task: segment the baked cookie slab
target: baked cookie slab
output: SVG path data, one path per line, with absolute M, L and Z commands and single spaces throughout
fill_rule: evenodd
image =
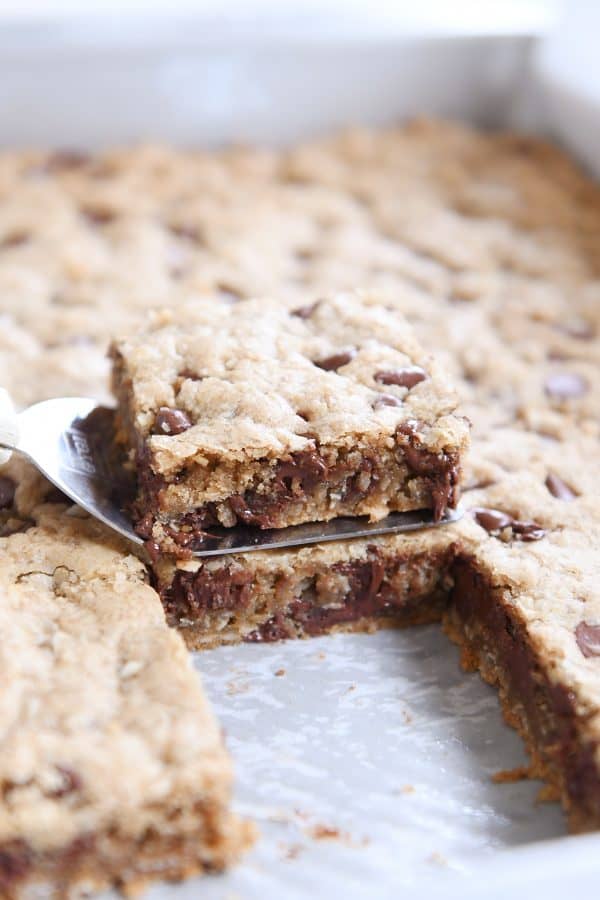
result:
M 475 464 L 489 485 L 466 490 L 463 502 L 468 511 L 459 525 L 459 551 L 451 567 L 453 586 L 444 617 L 446 632 L 460 645 L 464 667 L 478 670 L 484 678 L 498 688 L 505 719 L 522 735 L 531 758 L 530 775 L 547 781 L 545 796 L 562 801 L 572 831 L 586 831 L 600 828 L 600 567 L 596 475 L 584 462 L 596 448 L 596 442 L 579 439 L 579 448 L 508 430 L 498 432 L 488 448 L 479 448 Z
M 371 630 L 385 625 L 402 626 L 439 620 L 445 608 L 450 585 L 449 568 L 456 551 L 456 531 L 450 526 L 430 531 L 341 542 L 290 550 L 262 551 L 222 558 L 179 560 L 162 555 L 153 565 L 157 588 L 163 602 L 168 622 L 179 629 L 190 649 L 198 649 L 241 641 L 260 642 L 312 636 L 340 629 Z
M 144 566 L 90 520 L 67 514 L 64 506 L 46 505 L 37 516 L 37 524 L 1 539 L 0 618 L 3 638 L 0 650 L 0 777 L 2 784 L 0 811 L 0 895 L 8 900 L 30 897 L 70 897 L 112 885 L 132 890 L 155 878 L 177 879 L 201 872 L 219 870 L 236 858 L 249 840 L 250 830 L 229 811 L 232 771 L 218 725 L 210 711 L 181 639 L 166 624 L 159 600 L 148 583 Z
M 262 528 L 278 528 L 345 515 L 381 518 L 392 510 L 433 509 L 436 519 L 457 502 L 461 458 L 468 442 L 468 423 L 456 412 L 457 398 L 438 365 L 423 352 L 401 314 L 366 295 L 342 294 L 290 310 L 271 300 L 251 300 L 239 305 L 194 302 L 171 321 L 113 344 L 113 386 L 118 400 L 123 437 L 136 464 L 139 488 L 136 507 L 140 533 L 164 548 L 194 549 L 201 546 L 204 531 L 214 525 L 231 526 L 241 522 Z

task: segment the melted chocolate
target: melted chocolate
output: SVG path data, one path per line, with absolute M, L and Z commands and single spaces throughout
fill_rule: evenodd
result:
M 434 521 L 439 521 L 448 507 L 455 507 L 460 495 L 460 488 L 459 484 L 460 472 L 459 460 L 456 454 L 444 452 L 438 454 L 430 452 L 427 448 L 422 445 L 418 434 L 419 424 L 416 420 L 409 419 L 397 428 L 397 438 L 408 466 L 415 474 L 424 477 L 429 481 L 433 506 Z
M 503 602 L 501 592 L 495 592 L 477 570 L 472 559 L 459 559 L 454 566 L 454 588 L 451 601 L 474 649 L 492 657 L 508 689 L 510 705 L 522 710 L 523 724 L 535 742 L 537 750 L 548 763 L 552 772 L 559 776 L 577 814 L 596 822 L 600 819 L 600 778 L 594 757 L 596 745 L 584 741 L 577 731 L 575 696 L 563 685 L 551 683 L 544 673 L 534 652 L 529 645 L 524 629 L 514 609 Z
M 404 387 L 410 389 L 427 378 L 427 373 L 420 366 L 409 366 L 402 369 L 380 371 L 375 374 L 374 379 L 376 382 L 387 385 L 394 385 Z
M 182 410 L 174 408 L 162 407 L 158 411 L 154 426 L 154 433 L 158 435 L 177 435 L 187 430 L 192 427 L 192 423 L 187 414 Z
M 336 625 L 346 624 L 365 618 L 385 617 L 407 622 L 418 614 L 421 619 L 431 621 L 439 618 L 446 602 L 446 593 L 442 590 L 435 590 L 425 597 L 419 595 L 416 587 L 406 595 L 399 595 L 393 584 L 399 570 L 406 565 L 407 558 L 384 559 L 377 550 L 372 550 L 368 558 L 334 565 L 331 570 L 347 578 L 348 590 L 342 599 L 332 604 L 331 599 L 318 590 L 315 582 L 303 591 L 302 596 L 292 601 L 284 611 L 279 611 L 255 631 L 246 637 L 247 642 L 268 642 L 294 637 L 298 625 L 304 634 L 314 636 L 326 632 Z M 450 564 L 452 551 L 448 550 L 429 561 L 439 571 L 441 579 Z M 423 561 L 418 559 L 408 559 L 409 563 L 417 573 Z M 402 578 L 411 579 L 410 572 Z
M 5 509 L 11 507 L 13 502 L 16 488 L 15 482 L 7 476 L 0 476 L 0 509 Z
M 252 581 L 252 575 L 245 570 L 227 566 L 221 569 L 211 570 L 202 568 L 195 572 L 177 570 L 169 587 L 161 592 L 167 618 L 172 624 L 176 624 L 181 618 L 193 619 L 203 612 L 215 610 L 230 610 L 243 609 L 248 605 Z
M 326 371 L 335 371 L 351 362 L 356 355 L 356 349 L 351 349 L 314 361 L 314 365 Z
M 588 658 L 593 657 L 600 656 L 600 625 L 596 624 L 592 624 L 582 621 L 577 626 L 575 633 L 577 643 L 584 657 Z
M 576 498 L 576 494 L 571 487 L 556 474 L 551 472 L 548 475 L 545 481 L 545 484 L 550 493 L 556 498 L 568 502 Z

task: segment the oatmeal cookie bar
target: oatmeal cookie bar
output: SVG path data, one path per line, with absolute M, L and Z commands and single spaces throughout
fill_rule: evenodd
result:
M 476 451 L 475 469 L 480 470 L 471 490 L 467 485 L 463 502 L 468 511 L 459 525 L 459 550 L 451 568 L 453 586 L 444 619 L 446 631 L 460 646 L 465 667 L 478 670 L 485 679 L 498 687 L 505 718 L 522 736 L 531 758 L 530 775 L 548 781 L 547 795 L 562 802 L 573 832 L 600 828 L 600 557 L 600 525 L 597 512 L 597 469 L 586 464 L 597 445 L 591 440 L 563 445 L 505 429 Z
M 179 629 L 190 649 L 202 649 L 224 643 L 274 641 L 288 638 L 309 637 L 339 629 L 368 630 L 387 625 L 401 626 L 439 620 L 445 607 L 450 583 L 448 579 L 449 568 L 456 551 L 456 534 L 451 526 L 407 535 L 391 535 L 374 539 L 337 542 L 291 550 L 262 551 L 212 559 L 176 560 L 165 555 L 159 557 L 153 566 L 157 589 L 163 602 L 168 622 Z
M 277 528 L 344 515 L 368 515 L 373 521 L 393 510 L 432 508 L 437 519 L 457 502 L 460 461 L 468 440 L 468 424 L 456 412 L 456 395 L 436 363 L 424 354 L 401 315 L 367 295 L 344 294 L 289 310 L 270 300 L 248 301 L 241 305 L 194 303 L 170 322 L 113 344 L 114 381 L 124 438 L 135 460 L 139 489 L 136 506 L 140 534 L 162 545 L 190 549 L 201 544 L 204 530 L 216 524 L 232 526 L 239 521 L 263 528 Z
M 180 638 L 166 625 L 160 603 L 148 582 L 143 565 L 92 521 L 67 513 L 64 506 L 47 504 L 36 512 L 37 525 L 15 510 L 13 520 L 15 532 L 1 539 L 0 618 L 2 629 L 0 719 L 0 778 L 3 786 L 0 807 L 0 895 L 8 900 L 37 896 L 66 897 L 112 885 L 132 890 L 155 878 L 176 879 L 209 870 L 219 870 L 236 858 L 249 839 L 248 828 L 230 812 L 231 766 L 219 731 Z

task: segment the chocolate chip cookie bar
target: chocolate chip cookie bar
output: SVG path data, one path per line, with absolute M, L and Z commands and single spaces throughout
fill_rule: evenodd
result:
M 70 897 L 112 885 L 131 891 L 156 878 L 177 879 L 206 871 L 216 871 L 233 861 L 247 844 L 252 832 L 230 812 L 231 767 L 221 736 L 180 638 L 166 625 L 160 602 L 149 585 L 143 565 L 100 527 L 62 505 L 45 505 L 25 516 L 13 511 L 14 533 L 1 539 L 0 616 L 2 630 L 0 778 L 3 784 L 0 811 L 0 895 L 8 900 L 28 897 Z
M 139 533 L 164 548 L 199 549 L 205 530 L 216 524 L 228 527 L 241 522 L 265 529 L 349 515 L 380 519 L 392 510 L 433 509 L 436 520 L 457 502 L 461 457 L 469 440 L 467 422 L 456 412 L 457 397 L 437 363 L 424 354 L 402 316 L 368 295 L 343 294 L 288 310 L 278 302 L 257 299 L 235 307 L 229 304 L 192 304 L 170 324 L 164 324 L 113 344 L 113 381 L 124 438 L 137 468 L 139 490 L 136 505 Z
M 597 549 L 600 544 L 600 529 L 596 509 L 594 475 L 580 463 L 597 445 L 581 439 L 580 450 L 545 444 L 542 440 L 506 431 L 496 434 L 495 447 L 482 465 L 492 484 L 466 491 L 464 502 L 469 511 L 460 525 L 459 551 L 450 569 L 453 585 L 445 614 L 445 630 L 460 645 L 464 667 L 478 670 L 486 680 L 497 686 L 506 720 L 521 733 L 531 758 L 530 775 L 548 781 L 546 795 L 563 802 L 572 831 L 588 831 L 600 827 L 600 717 L 598 705 L 600 646 L 600 562 Z
M 178 628 L 191 650 L 243 641 L 262 642 L 313 636 L 337 630 L 370 630 L 384 626 L 402 626 L 440 620 L 447 601 L 450 565 L 456 551 L 457 535 L 450 527 L 426 532 L 333 543 L 287 551 L 269 551 L 212 559 L 178 560 L 162 555 L 153 565 L 157 589 L 163 602 L 168 622 Z

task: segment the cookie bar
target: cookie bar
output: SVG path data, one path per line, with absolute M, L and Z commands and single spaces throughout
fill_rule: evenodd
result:
M 259 642 L 311 636 L 341 629 L 368 630 L 387 625 L 401 626 L 439 620 L 445 607 L 449 588 L 448 573 L 456 548 L 456 534 L 451 526 L 407 535 L 391 535 L 374 539 L 332 543 L 293 550 L 263 551 L 223 558 L 176 560 L 162 554 L 153 565 L 157 589 L 163 602 L 168 622 L 178 628 L 191 650 L 242 641 Z
M 495 433 L 493 446 L 477 450 L 479 474 L 486 486 L 465 489 L 464 504 L 469 510 L 460 525 L 459 551 L 451 567 L 453 586 L 444 617 L 445 631 L 460 645 L 464 667 L 478 670 L 486 680 L 498 687 L 505 718 L 523 737 L 531 759 L 530 775 L 548 782 L 546 795 L 563 803 L 573 832 L 600 828 L 600 716 L 598 698 L 600 683 L 600 561 L 597 550 L 600 543 L 600 529 L 596 507 L 596 473 L 583 464 L 595 449 L 595 441 L 579 440 L 580 446 L 549 443 L 536 436 L 506 430 Z
M 176 879 L 205 871 L 219 870 L 237 857 L 250 838 L 249 828 L 230 812 L 231 767 L 222 739 L 180 638 L 165 624 L 163 611 L 140 562 L 90 520 L 67 514 L 65 506 L 45 505 L 36 514 L 37 524 L 22 522 L 19 531 L 1 539 L 0 616 L 2 630 L 0 778 L 3 786 L 0 808 L 0 895 L 8 900 L 37 896 L 65 897 L 112 885 L 132 890 L 155 878 Z
M 401 315 L 367 295 L 345 294 L 290 310 L 271 300 L 249 301 L 241 305 L 195 303 L 168 323 L 113 344 L 113 379 L 124 439 L 135 459 L 139 488 L 136 506 L 140 533 L 161 545 L 187 550 L 200 546 L 204 531 L 217 523 L 227 528 L 241 522 L 266 529 L 349 515 L 379 519 L 392 510 L 432 508 L 437 519 L 457 502 L 461 458 L 468 440 L 468 425 L 456 412 L 457 398 L 437 364 L 424 354 Z

